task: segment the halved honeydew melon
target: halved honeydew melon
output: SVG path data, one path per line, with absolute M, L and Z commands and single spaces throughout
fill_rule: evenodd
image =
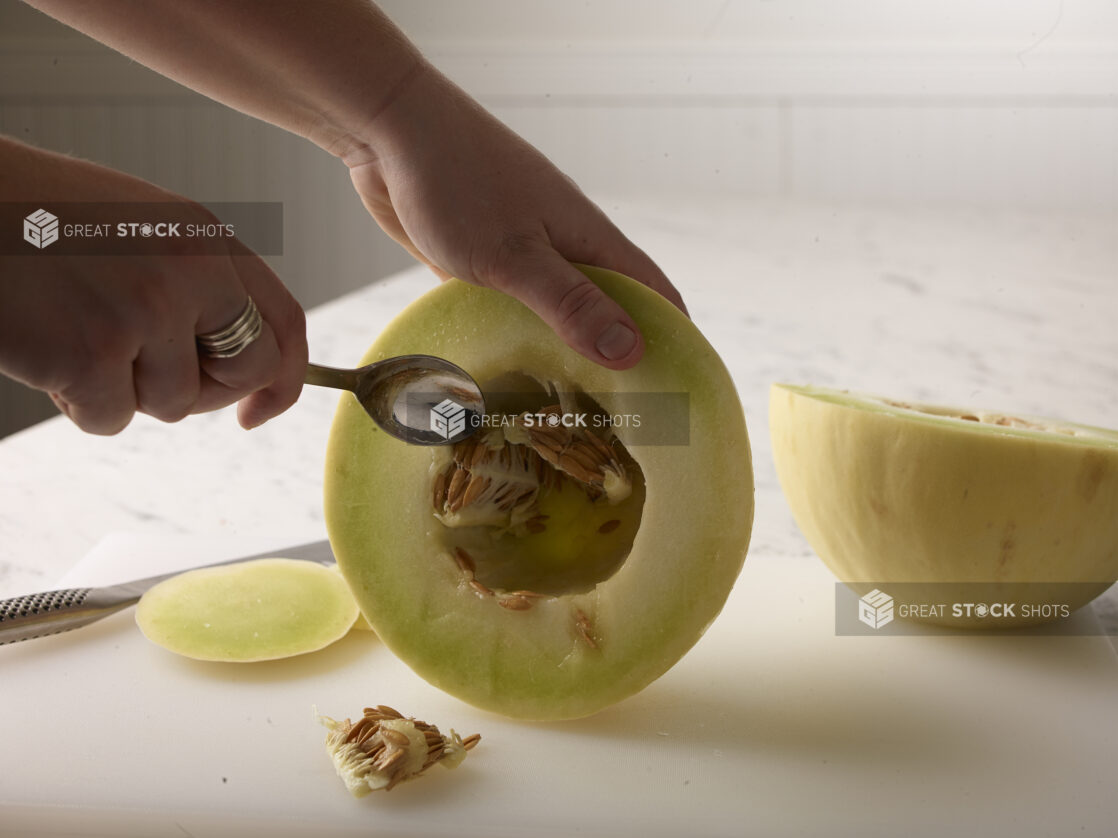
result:
M 355 621 L 352 626 L 352 630 L 357 631 L 364 631 L 371 632 L 373 631 L 372 627 L 362 613 L 358 609 L 358 613 Z M 340 570 L 336 564 L 330 565 L 331 569 L 340 574 Z
M 361 613 L 359 612 L 356 620 L 352 627 L 355 630 L 372 632 L 372 627 Z
M 136 620 L 143 634 L 155 643 L 175 653 L 199 660 L 231 662 L 251 662 L 282 658 L 315 651 L 335 642 L 352 628 L 360 612 L 342 576 L 330 568 L 313 562 L 282 558 L 266 558 L 224 566 L 188 571 L 158 584 L 144 594 L 137 605 Z
M 861 595 L 884 583 L 921 583 L 904 589 L 916 597 L 925 585 L 929 602 L 985 605 L 1016 598 L 1068 608 L 1017 609 L 1014 619 L 994 619 L 982 613 L 925 614 L 924 621 L 960 627 L 1000 628 L 1047 622 L 1087 603 L 1118 579 L 1118 432 L 1052 420 L 897 401 L 824 388 L 776 384 L 770 392 L 770 428 L 777 471 L 786 499 L 805 538 L 833 572 Z
M 581 268 L 632 315 L 644 334 L 646 354 L 635 368 L 620 373 L 598 366 L 570 350 L 531 310 L 504 294 L 451 280 L 414 302 L 386 329 L 359 363 L 410 353 L 434 354 L 460 365 L 481 384 L 490 412 L 520 418 L 510 426 L 481 431 L 454 448 L 409 446 L 380 432 L 350 395 L 342 396 L 331 433 L 326 468 L 325 506 L 328 531 L 338 563 L 371 626 L 387 646 L 427 681 L 478 707 L 524 719 L 560 719 L 589 715 L 638 691 L 665 672 L 695 643 L 719 612 L 741 568 L 754 516 L 752 469 L 744 416 L 732 382 L 716 352 L 683 314 L 647 287 L 611 271 Z M 658 444 L 629 425 L 589 431 L 549 425 L 552 416 L 573 416 L 574 402 L 595 416 L 615 417 L 656 410 L 656 394 L 684 394 L 680 444 Z M 524 415 L 536 412 L 536 423 L 526 425 Z

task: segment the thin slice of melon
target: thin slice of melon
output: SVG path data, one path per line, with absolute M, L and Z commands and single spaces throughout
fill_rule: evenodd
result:
M 359 363 L 410 353 L 439 355 L 461 366 L 482 386 L 490 416 L 517 417 L 515 424 L 482 431 L 452 448 L 411 446 L 380 432 L 350 394 L 342 395 L 326 454 L 325 512 L 332 548 L 362 610 L 382 641 L 421 677 L 473 705 L 513 717 L 539 720 L 584 717 L 637 692 L 668 670 L 695 643 L 719 613 L 743 564 L 753 521 L 753 475 L 744 415 L 732 381 L 719 356 L 689 319 L 654 291 L 616 272 L 580 268 L 624 307 L 642 329 L 646 354 L 632 370 L 604 369 L 571 350 L 528 308 L 506 295 L 452 279 L 418 299 L 392 322 Z M 581 415 L 612 418 L 608 428 L 565 428 L 561 422 Z M 642 412 L 645 424 L 635 428 L 626 418 Z
M 289 657 L 319 650 L 341 638 L 353 627 L 360 611 L 344 580 L 334 569 L 313 562 L 282 558 L 265 558 L 224 566 L 188 571 L 158 584 L 144 594 L 137 605 L 136 621 L 146 638 L 175 653 L 198 660 L 230 662 L 253 662 Z
M 954 627 L 1000 628 L 1046 622 L 1085 604 L 1118 579 L 1118 432 L 1058 420 L 912 402 L 818 387 L 775 384 L 770 393 L 770 424 L 776 468 L 786 499 L 805 538 L 834 573 L 861 595 L 885 583 L 903 583 L 908 594 L 948 608 L 918 619 Z M 1067 607 L 1017 609 L 1012 620 L 954 615 L 953 604 L 1016 601 L 1027 598 L 1035 604 Z

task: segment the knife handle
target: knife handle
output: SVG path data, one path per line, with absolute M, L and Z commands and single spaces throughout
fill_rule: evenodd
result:
M 137 602 L 140 596 L 122 595 L 111 588 L 74 588 L 25 595 L 0 601 L 0 645 L 46 636 L 85 626 Z

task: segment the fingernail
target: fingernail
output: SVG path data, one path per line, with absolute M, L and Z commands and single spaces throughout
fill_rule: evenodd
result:
M 601 355 L 609 360 L 617 360 L 626 356 L 631 352 L 637 341 L 637 336 L 633 329 L 621 322 L 614 322 L 600 335 L 596 343 L 596 348 Z

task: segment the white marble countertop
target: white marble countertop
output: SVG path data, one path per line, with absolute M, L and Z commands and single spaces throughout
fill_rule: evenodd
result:
M 836 386 L 898 397 L 1050 416 L 1109 427 L 1118 426 L 1118 218 L 963 210 L 915 210 L 692 199 L 603 201 L 604 207 L 628 234 L 658 260 L 681 290 L 695 320 L 727 362 L 745 406 L 753 445 L 757 484 L 757 512 L 751 551 L 815 561 L 784 504 L 772 467 L 766 417 L 769 385 L 775 380 Z M 0 597 L 49 588 L 106 533 L 117 531 L 179 535 L 289 535 L 293 540 L 323 537 L 321 491 L 324 450 L 337 393 L 308 387 L 297 406 L 258 430 L 243 432 L 229 409 L 168 426 L 142 416 L 116 438 L 88 437 L 59 417 L 0 441 Z M 435 282 L 417 267 L 309 312 L 311 356 L 321 363 L 351 366 L 394 314 Z M 1094 606 L 1111 622 L 1118 613 L 1114 588 Z

